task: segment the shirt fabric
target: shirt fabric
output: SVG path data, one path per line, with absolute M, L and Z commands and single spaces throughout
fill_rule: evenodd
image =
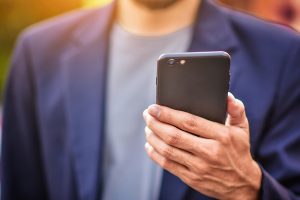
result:
M 122 200 L 126 199 L 135 200 L 149 200 L 158 199 L 160 186 L 162 175 L 162 169 L 149 158 L 144 150 L 145 138 L 144 130 L 145 124 L 142 115 L 143 111 L 151 104 L 155 104 L 155 95 L 156 63 L 157 59 L 162 53 L 181 52 L 186 51 L 190 43 L 192 34 L 192 26 L 185 27 L 175 32 L 161 36 L 149 37 L 141 36 L 130 33 L 125 30 L 118 24 L 114 24 L 111 34 L 109 48 L 107 90 L 106 102 L 104 160 L 104 174 L 102 199 L 107 200 Z

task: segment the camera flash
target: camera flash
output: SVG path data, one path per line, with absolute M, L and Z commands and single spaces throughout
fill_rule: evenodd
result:
M 183 65 L 186 63 L 186 60 L 180 60 L 180 64 Z

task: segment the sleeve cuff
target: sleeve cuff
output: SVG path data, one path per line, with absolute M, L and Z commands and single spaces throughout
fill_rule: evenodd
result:
M 275 179 L 267 172 L 264 170 L 262 166 L 260 166 L 262 172 L 261 191 L 260 189 L 259 199 L 264 200 L 271 200 L 269 199 L 276 200 L 283 200 L 300 199 L 300 198 L 295 197 L 293 198 L 292 194 L 290 194 L 288 190 L 285 188 Z

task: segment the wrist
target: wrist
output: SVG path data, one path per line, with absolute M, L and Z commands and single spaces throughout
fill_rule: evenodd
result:
M 259 194 L 261 186 L 262 173 L 261 169 L 257 163 L 253 160 L 252 163 L 251 173 L 249 175 L 249 184 L 246 190 L 245 189 L 244 199 L 255 200 L 256 200 L 259 198 Z
M 252 161 L 251 168 L 250 168 L 246 178 L 248 179 L 247 184 L 243 185 L 245 186 L 237 190 L 230 199 L 232 200 L 235 199 L 251 200 L 255 200 L 259 199 L 259 195 L 261 186 L 262 173 L 260 168 L 258 164 L 254 161 Z
M 253 160 L 252 163 L 253 163 L 253 167 L 254 171 L 253 169 L 254 174 L 253 175 L 254 178 L 253 181 L 254 179 L 253 184 L 253 188 L 258 191 L 259 191 L 261 187 L 262 173 L 261 169 L 257 162 Z

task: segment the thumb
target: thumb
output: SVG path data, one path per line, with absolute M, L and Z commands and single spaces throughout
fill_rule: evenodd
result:
M 226 125 L 231 126 L 236 126 L 244 129 L 247 130 L 249 129 L 248 120 L 246 116 L 245 107 L 242 101 L 237 99 L 230 93 L 228 93 L 227 106 L 227 111 L 228 115 L 226 121 Z

